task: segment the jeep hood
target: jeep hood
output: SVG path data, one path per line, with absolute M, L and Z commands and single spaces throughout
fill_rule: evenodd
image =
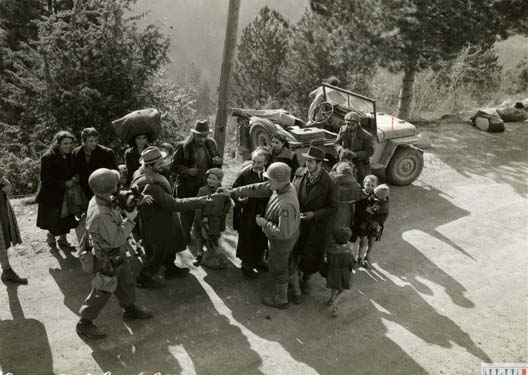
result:
M 412 136 L 416 136 L 416 127 L 410 123 L 406 121 L 393 116 L 381 113 L 377 113 L 377 133 L 379 141 L 385 141 L 391 139 Z

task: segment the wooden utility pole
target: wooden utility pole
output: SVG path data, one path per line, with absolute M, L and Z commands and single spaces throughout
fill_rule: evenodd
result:
M 238 23 L 240 4 L 240 0 L 230 0 L 229 5 L 225 39 L 218 96 L 217 112 L 216 117 L 214 134 L 214 138 L 217 143 L 219 154 L 223 155 L 224 151 L 227 119 L 229 114 L 229 106 L 231 94 L 232 80 L 232 74 L 234 65 L 236 48 Z

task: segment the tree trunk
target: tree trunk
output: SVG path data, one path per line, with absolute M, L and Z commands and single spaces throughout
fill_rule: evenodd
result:
M 413 97 L 413 90 L 416 72 L 416 68 L 412 66 L 404 68 L 404 74 L 402 80 L 402 86 L 399 94 L 398 113 L 399 118 L 407 120 L 410 114 L 410 109 Z

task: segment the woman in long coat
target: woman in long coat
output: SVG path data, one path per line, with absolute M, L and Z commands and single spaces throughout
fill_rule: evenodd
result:
M 47 239 L 47 243 L 52 249 L 56 249 L 57 244 L 62 248 L 73 250 L 73 246 L 67 242 L 66 234 L 73 228 L 77 227 L 77 220 L 73 214 L 61 218 L 61 216 L 66 190 L 76 183 L 74 163 L 72 154 L 74 135 L 67 131 L 60 131 L 55 136 L 53 144 L 48 151 L 44 153 L 41 159 L 41 169 L 40 173 L 41 187 L 37 197 L 38 208 L 37 221 L 37 226 L 42 229 L 48 230 Z M 58 242 L 54 241 L 56 236 L 60 236 Z
M 258 276 L 258 271 L 266 271 L 265 255 L 268 244 L 268 240 L 261 228 L 255 223 L 255 217 L 259 214 L 264 216 L 269 198 L 248 198 L 244 200 L 236 199 L 233 217 L 233 227 L 239 234 L 236 251 L 236 255 L 242 262 L 241 270 L 247 277 L 252 278 Z M 244 167 L 234 183 L 233 188 L 244 186 L 268 180 L 262 175 L 269 160 L 269 153 L 262 149 L 257 149 L 252 154 L 252 159 L 251 164 Z
M 286 164 L 290 167 L 291 171 L 291 176 L 290 180 L 293 180 L 295 173 L 300 166 L 297 156 L 294 151 L 291 150 L 289 143 L 287 139 L 283 134 L 277 132 L 272 135 L 271 142 L 271 159 L 270 163 L 277 162 L 282 162 Z

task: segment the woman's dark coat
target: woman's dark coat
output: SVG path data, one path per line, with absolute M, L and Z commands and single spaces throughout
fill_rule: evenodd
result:
M 58 147 L 54 146 L 43 155 L 41 159 L 41 170 L 40 172 L 41 186 L 37 196 L 38 209 L 37 220 L 37 226 L 42 229 L 48 230 L 51 234 L 55 236 L 68 233 L 70 229 L 77 226 L 77 222 L 73 214 L 61 219 L 61 214 L 66 187 L 65 182 L 73 177 L 75 173 L 73 158 L 71 153 L 64 156 L 60 153 Z

